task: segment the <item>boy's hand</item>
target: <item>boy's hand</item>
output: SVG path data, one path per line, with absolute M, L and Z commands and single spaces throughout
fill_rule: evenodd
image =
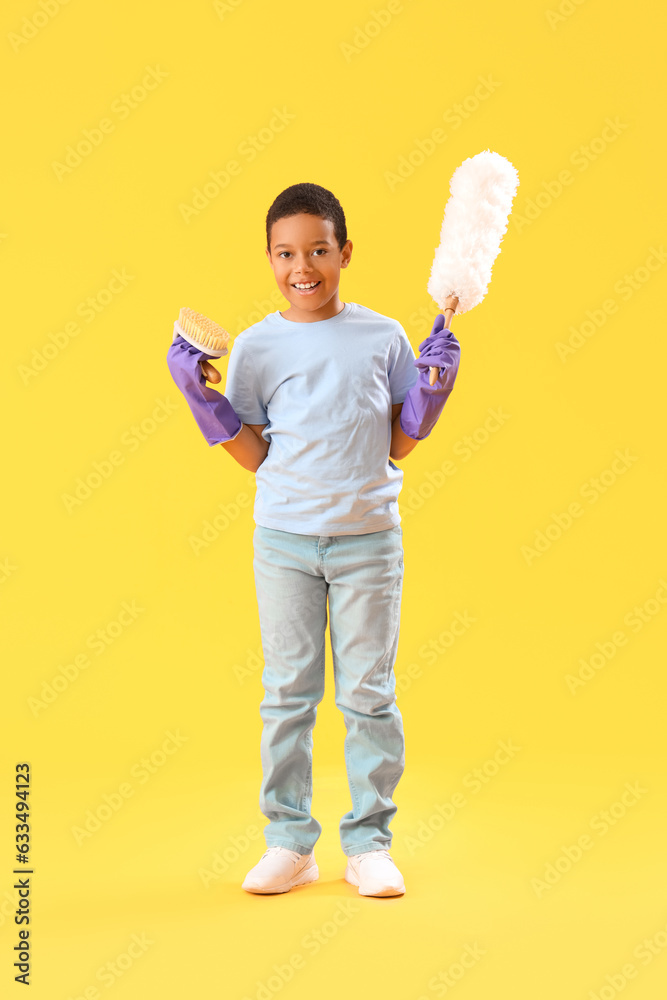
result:
M 416 383 L 409 391 L 403 403 L 400 416 L 400 427 L 406 435 L 416 440 L 421 440 L 428 436 L 435 425 L 453 388 L 458 372 L 460 356 L 460 344 L 452 332 L 443 328 L 444 316 L 440 313 L 434 321 L 431 333 L 420 345 L 420 356 L 413 363 L 419 370 L 419 375 Z M 436 366 L 439 370 L 438 377 L 432 387 L 429 382 L 429 369 Z
M 420 371 L 428 374 L 430 367 L 437 367 L 441 369 L 457 367 L 460 350 L 458 342 L 451 331 L 444 328 L 444 314 L 439 314 L 434 321 L 431 333 L 419 346 L 420 356 L 415 360 L 414 364 Z M 442 378 L 444 373 L 440 371 L 439 378 Z
M 221 376 L 209 363 L 210 357 L 201 350 L 190 344 L 175 331 L 175 336 L 167 354 L 167 363 L 174 382 L 183 394 L 198 425 L 209 445 L 219 444 L 234 439 L 242 429 L 243 425 L 228 399 L 223 395 L 206 385 L 206 376 L 202 370 L 204 363 L 218 378 L 211 381 L 220 381 Z
M 221 380 L 221 375 L 215 367 L 207 360 L 201 360 L 200 363 L 201 368 L 207 381 L 217 385 Z

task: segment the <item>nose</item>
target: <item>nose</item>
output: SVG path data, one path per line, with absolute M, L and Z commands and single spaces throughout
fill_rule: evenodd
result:
M 304 258 L 300 261 L 295 261 L 294 268 L 294 273 L 299 275 L 312 272 L 312 268 L 307 258 Z

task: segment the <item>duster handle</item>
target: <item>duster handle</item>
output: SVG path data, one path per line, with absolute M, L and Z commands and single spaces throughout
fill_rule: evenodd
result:
M 444 328 L 449 330 L 452 316 L 455 312 L 455 308 L 447 307 L 444 312 L 445 318 L 445 323 Z M 431 367 L 429 373 L 429 384 L 433 386 L 438 377 L 440 369 L 437 367 Z M 456 302 L 458 305 L 458 298 Z

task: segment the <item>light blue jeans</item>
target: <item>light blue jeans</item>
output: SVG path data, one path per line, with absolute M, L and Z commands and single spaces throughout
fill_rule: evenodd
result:
M 265 693 L 259 709 L 263 724 L 260 749 L 263 774 L 259 807 L 269 821 L 264 830 L 267 846 L 282 846 L 305 855 L 311 852 L 321 833 L 321 824 L 311 815 L 313 728 L 325 686 L 325 642 L 328 600 L 336 705 L 344 714 L 346 730 L 344 751 L 352 808 L 340 821 L 341 847 L 347 856 L 391 846 L 389 824 L 398 810 L 391 798 L 405 767 L 403 721 L 395 700 L 394 665 L 398 646 L 403 575 L 403 551 L 401 526 L 359 535 L 319 536 L 293 533 L 256 525 L 253 538 L 255 580 L 265 666 L 261 677 Z

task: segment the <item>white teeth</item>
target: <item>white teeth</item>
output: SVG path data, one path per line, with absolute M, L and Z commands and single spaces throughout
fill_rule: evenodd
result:
M 302 289 L 307 289 L 313 287 L 319 283 L 317 282 L 312 282 L 308 283 L 295 283 L 295 287 Z

